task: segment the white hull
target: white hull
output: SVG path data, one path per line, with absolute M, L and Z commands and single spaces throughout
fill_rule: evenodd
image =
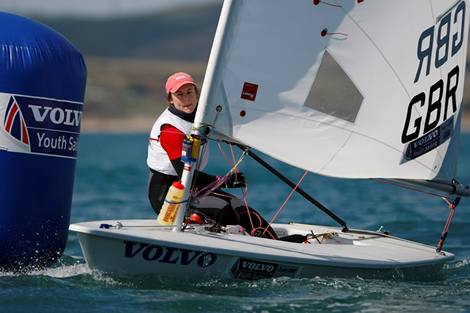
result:
M 77 233 L 88 267 L 92 270 L 98 270 L 114 275 L 132 275 L 155 274 L 159 276 L 191 281 L 219 279 L 251 279 L 271 278 L 285 276 L 295 278 L 332 277 L 354 277 L 386 279 L 412 279 L 434 274 L 440 270 L 445 263 L 454 260 L 454 255 L 450 253 L 436 253 L 435 248 L 390 236 L 382 236 L 378 234 L 361 234 L 341 233 L 341 228 L 298 224 L 273 224 L 273 228 L 280 237 L 293 234 L 316 234 L 321 244 L 315 239 L 311 239 L 306 243 L 296 243 L 252 237 L 248 235 L 209 232 L 202 229 L 188 229 L 183 232 L 173 232 L 171 228 L 159 225 L 156 220 L 121 220 L 122 227 L 99 228 L 101 224 L 115 225 L 117 221 L 97 221 L 72 224 L 69 229 Z

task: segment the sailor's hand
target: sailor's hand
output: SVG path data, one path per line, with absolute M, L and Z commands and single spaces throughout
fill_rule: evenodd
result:
M 246 187 L 246 183 L 244 175 L 241 173 L 233 173 L 226 182 L 225 184 L 225 188 L 235 188 Z

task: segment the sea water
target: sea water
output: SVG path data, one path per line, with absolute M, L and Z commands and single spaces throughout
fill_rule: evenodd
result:
M 0 273 L 0 312 L 264 312 L 470 312 L 470 199 L 464 198 L 457 208 L 444 248 L 456 255 L 456 260 L 448 264 L 431 279 L 411 281 L 391 280 L 365 280 L 359 277 L 350 279 L 328 278 L 297 279 L 281 278 L 256 281 L 202 281 L 195 283 L 165 279 L 154 275 L 118 278 L 91 271 L 87 268 L 75 233 L 70 233 L 66 249 L 60 261 L 45 270 L 22 274 Z M 157 218 L 148 202 L 147 193 L 148 169 L 146 165 L 147 134 L 83 134 L 80 139 L 72 208 L 71 223 L 106 219 Z M 348 227 L 375 230 L 382 228 L 400 237 L 436 246 L 449 214 L 448 204 L 440 198 L 369 180 L 341 180 L 308 174 L 299 186 L 346 222 Z M 251 158 L 247 156 L 239 167 L 248 181 L 246 201 L 269 221 L 274 217 L 290 194 L 291 189 Z M 294 194 L 278 214 L 276 222 L 298 222 L 340 226 L 299 194 Z M 211 143 L 211 162 L 206 172 L 216 175 L 223 175 L 231 168 L 232 156 L 229 147 L 223 144 L 225 156 L 221 153 L 216 143 Z M 458 180 L 470 185 L 470 134 L 462 134 Z M 302 171 L 268 158 L 270 164 L 296 183 L 303 177 Z M 234 148 L 235 159 L 239 158 L 241 150 Z

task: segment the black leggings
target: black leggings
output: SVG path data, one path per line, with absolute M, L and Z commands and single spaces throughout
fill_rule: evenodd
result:
M 212 220 L 221 226 L 232 225 L 241 225 L 251 234 L 249 235 L 273 239 L 277 239 L 276 234 L 267 221 L 262 218 L 260 214 L 253 209 L 246 206 L 246 204 L 220 189 L 218 189 L 196 204 L 196 210 L 204 217 Z M 148 196 L 152 207 L 156 214 L 159 214 L 167 193 L 173 182 L 179 180 L 178 176 L 173 176 L 167 175 L 151 170 L 148 185 Z
M 222 226 L 231 225 L 239 225 L 244 227 L 250 235 L 272 239 L 278 239 L 276 234 L 267 221 L 263 219 L 259 213 L 253 209 L 249 207 L 243 202 L 237 199 L 225 192 L 219 189 L 217 189 L 198 204 L 196 206 L 196 211 L 205 217 L 210 219 Z

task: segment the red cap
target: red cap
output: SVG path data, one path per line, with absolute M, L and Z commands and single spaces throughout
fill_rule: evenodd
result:
M 180 87 L 186 84 L 191 84 L 195 86 L 196 86 L 196 84 L 192 77 L 188 74 L 186 73 L 180 72 L 174 74 L 169 77 L 166 83 L 166 92 L 167 94 L 171 92 L 172 93 L 176 92 Z
M 173 183 L 173 187 L 175 187 L 177 189 L 184 189 L 184 187 L 182 183 L 180 182 L 182 181 L 176 181 Z

